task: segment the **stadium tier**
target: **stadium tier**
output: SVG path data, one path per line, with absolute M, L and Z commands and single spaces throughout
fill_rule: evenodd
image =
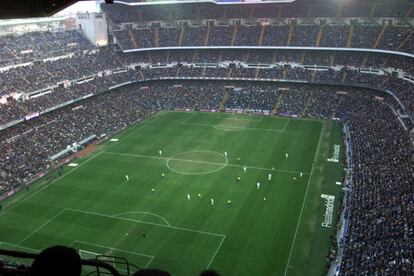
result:
M 57 243 L 65 244 L 91 256 L 109 255 L 110 263 L 126 275 L 130 272 L 114 263 L 118 255 L 136 262 L 139 267 L 165 269 L 176 275 L 194 275 L 207 267 L 228 275 L 414 275 L 414 269 L 414 26 L 414 2 L 406 0 L 388 1 L 374 0 L 352 1 L 298 0 L 291 3 L 241 4 L 221 5 L 208 2 L 141 5 L 132 0 L 101 5 L 105 26 L 108 44 L 100 47 L 85 20 L 46 28 L 0 29 L 0 247 L 38 251 Z M 253 186 L 234 193 L 223 186 L 243 180 L 247 169 L 267 174 L 265 179 L 250 175 Z M 131 236 L 116 240 L 101 228 L 115 220 L 114 229 L 139 236 L 142 247 L 129 247 Z M 133 199 L 134 190 L 127 188 L 128 194 L 109 186 L 119 182 L 119 171 L 122 179 L 140 179 L 143 185 Z M 265 184 L 273 178 L 279 185 L 292 184 L 292 188 L 268 188 Z M 0 269 L 16 263 L 0 258 Z M 205 221 L 188 219 L 199 213 L 206 217 Z M 103 238 L 96 238 L 84 228 L 101 233 Z M 260 205 L 252 197 L 260 189 Z M 208 211 L 213 206 L 221 209 L 212 215 Z M 163 188 L 163 181 L 170 181 L 171 189 Z M 268 217 L 256 217 L 249 208 Z M 278 205 L 270 200 L 278 192 Z M 236 217 L 237 225 L 226 225 Z M 82 223 L 93 222 L 97 224 L 82 227 Z M 72 235 L 78 231 L 89 238 Z M 189 207 L 185 203 L 203 200 Z M 162 198 L 153 199 L 160 189 Z M 130 211 L 126 203 L 138 208 Z M 69 228 L 71 220 L 78 228 Z M 205 247 L 196 250 L 196 242 Z M 68 190 L 66 198 L 57 200 Z M 175 203 L 169 199 L 183 197 Z

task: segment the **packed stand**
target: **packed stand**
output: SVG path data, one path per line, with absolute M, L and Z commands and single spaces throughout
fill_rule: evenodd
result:
M 5 35 L 0 38 L 0 67 L 8 65 L 25 63 L 31 61 L 60 56 L 73 52 L 80 52 L 80 51 L 93 49 L 94 47 L 84 36 L 74 29 L 73 31 L 65 31 L 59 32 L 45 31 L 31 32 L 20 35 Z

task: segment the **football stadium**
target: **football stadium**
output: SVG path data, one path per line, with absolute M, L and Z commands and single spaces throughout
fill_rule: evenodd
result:
M 414 275 L 414 2 L 410 0 L 193 0 L 149 1 L 131 0 L 113 1 L 23 0 L 0 5 L 0 235 L 0 275 L 284 275 Z

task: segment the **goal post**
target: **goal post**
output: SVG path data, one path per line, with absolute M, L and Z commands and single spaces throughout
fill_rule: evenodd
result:
M 116 268 L 116 263 L 114 258 L 110 256 L 103 256 L 102 254 L 86 250 L 80 249 L 79 250 L 79 254 L 82 260 L 83 259 L 90 260 L 88 259 L 98 260 L 106 262 L 110 264 L 114 267 Z
M 107 263 L 116 269 L 116 270 L 129 275 L 131 269 L 134 269 L 135 266 L 130 264 L 125 256 L 124 257 L 122 253 L 119 257 L 118 255 L 113 253 L 121 253 L 115 249 L 108 248 L 102 247 L 106 249 L 102 251 L 98 250 L 99 252 L 78 248 L 78 252 L 82 260 L 95 260 Z M 88 267 L 88 273 L 93 273 L 98 268 L 94 267 Z M 89 249 L 91 247 L 85 247 Z M 96 275 L 95 273 L 90 275 Z
M 97 259 L 95 258 L 101 254 L 94 252 L 86 250 L 80 249 L 79 250 L 79 254 L 82 260 L 83 259 Z

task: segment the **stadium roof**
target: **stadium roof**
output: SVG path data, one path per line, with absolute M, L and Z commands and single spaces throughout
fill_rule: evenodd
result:
M 43 17 L 50 16 L 67 7 L 78 1 L 74 0 L 21 0 L 19 1 L 0 1 L 0 19 L 26 18 L 37 17 Z
M 136 5 L 145 5 L 164 4 L 187 3 L 197 3 L 208 2 L 206 3 L 212 2 L 218 4 L 245 4 L 268 3 L 291 3 L 297 1 L 295 0 L 153 0 L 135 1 L 119 0 L 115 0 L 114 3 L 125 4 L 133 6 Z
M 68 18 L 67 16 L 63 16 L 59 17 L 48 17 L 38 18 L 22 19 L 4 20 L 0 20 L 0 27 L 10 26 L 23 25 L 28 24 L 32 24 L 47 23 L 60 21 L 64 20 Z

